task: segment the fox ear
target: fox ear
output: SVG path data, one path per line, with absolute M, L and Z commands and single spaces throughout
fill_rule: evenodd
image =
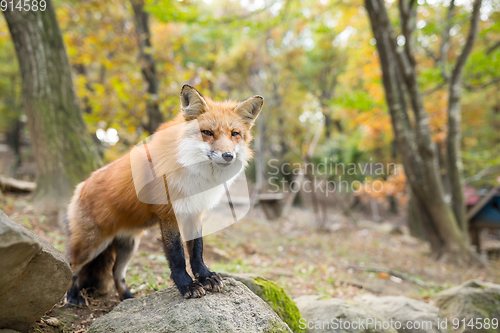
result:
M 248 125 L 252 126 L 255 120 L 260 113 L 263 105 L 264 100 L 263 97 L 257 95 L 249 98 L 241 102 L 236 106 L 235 111 Z
M 200 115 L 209 109 L 202 95 L 193 87 L 187 84 L 182 87 L 180 94 L 180 101 L 181 107 L 185 120 L 189 121 L 195 119 Z

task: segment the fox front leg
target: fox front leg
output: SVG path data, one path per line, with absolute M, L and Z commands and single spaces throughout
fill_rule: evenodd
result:
M 185 298 L 197 298 L 205 295 L 205 291 L 202 285 L 197 281 L 193 281 L 191 277 L 186 270 L 186 265 L 183 247 L 180 234 L 177 223 L 174 223 L 162 220 L 160 225 L 165 253 L 171 272 L 171 277 L 181 294 Z
M 194 275 L 198 282 L 202 284 L 205 289 L 208 290 L 218 292 L 222 291 L 223 285 L 222 279 L 218 273 L 210 271 L 205 264 L 203 260 L 203 243 L 202 236 L 193 240 L 188 241 L 187 244 L 190 261 L 191 268 Z

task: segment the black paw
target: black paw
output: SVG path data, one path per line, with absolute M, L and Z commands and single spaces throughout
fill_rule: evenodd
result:
M 214 272 L 210 272 L 210 275 L 207 277 L 199 277 L 198 275 L 197 279 L 203 286 L 205 290 L 207 290 L 215 292 L 221 292 L 223 288 L 223 284 L 222 279 L 218 273 Z
M 192 283 L 187 286 L 179 288 L 181 293 L 183 297 L 187 299 L 190 298 L 199 298 L 205 295 L 205 291 L 203 287 L 199 282 L 195 281 L 193 281 Z
M 86 302 L 84 297 L 80 295 L 74 296 L 67 295 L 67 302 L 70 304 L 77 306 L 81 306 L 86 305 Z
M 133 298 L 135 298 L 135 296 L 130 292 L 131 291 L 127 289 L 121 296 L 122 300 Z

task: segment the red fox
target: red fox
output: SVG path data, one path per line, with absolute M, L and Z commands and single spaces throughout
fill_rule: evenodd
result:
M 125 273 L 129 261 L 138 247 L 143 230 L 156 224 L 160 225 L 164 250 L 171 272 L 171 278 L 184 298 L 201 297 L 208 290 L 217 292 L 222 290 L 223 284 L 220 275 L 208 269 L 203 260 L 203 244 L 202 236 L 185 242 L 194 279 L 187 273 L 183 242 L 172 204 L 150 204 L 142 202 L 138 199 L 133 179 L 129 154 L 93 172 L 88 179 L 77 186 L 68 208 L 68 258 L 74 275 L 67 294 L 67 302 L 78 305 L 86 303 L 79 291 L 85 288 L 103 290 L 111 281 L 111 272 L 121 300 L 134 297 L 125 283 Z M 252 155 L 249 145 L 252 139 L 250 129 L 263 107 L 263 97 L 254 96 L 239 103 L 235 101 L 216 102 L 201 95 L 195 88 L 187 84 L 182 87 L 180 95 L 181 111 L 175 119 L 162 125 L 154 135 L 149 144 L 171 157 L 165 165 L 165 180 L 178 185 L 174 188 L 178 195 L 189 194 L 204 186 L 204 182 L 214 174 L 214 166 L 223 171 L 236 161 L 245 165 Z M 224 192 L 205 191 L 199 195 L 183 202 L 182 211 L 196 223 L 200 223 L 204 211 L 213 208 L 220 200 Z M 197 119 L 198 126 L 195 133 L 175 126 Z M 189 160 L 201 160 L 206 162 L 189 165 Z

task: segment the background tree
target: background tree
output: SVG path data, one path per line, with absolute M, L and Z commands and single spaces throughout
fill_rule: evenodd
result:
M 156 74 L 156 64 L 153 58 L 153 48 L 151 42 L 151 37 L 149 25 L 149 14 L 144 9 L 144 0 L 131 0 L 135 19 L 135 24 L 138 37 L 140 52 L 140 58 L 139 62 L 141 66 L 142 73 L 147 87 L 148 98 L 146 103 L 148 120 L 147 129 L 150 133 L 154 133 L 158 127 L 163 121 L 163 116 L 159 109 L 158 90 L 158 82 Z
M 406 174 L 419 209 L 423 217 L 424 229 L 429 237 L 436 257 L 447 255 L 449 259 L 470 261 L 472 257 L 469 247 L 467 228 L 464 219 L 463 191 L 460 170 L 461 161 L 459 152 L 460 126 L 460 99 L 463 69 L 476 38 L 478 30 L 481 0 L 475 0 L 470 18 L 470 30 L 463 48 L 457 60 L 450 78 L 450 89 L 448 107 L 448 177 L 453 191 L 459 191 L 452 196 L 453 201 L 450 207 L 445 198 L 446 192 L 440 172 L 436 145 L 432 142 L 428 116 L 423 103 L 423 98 L 418 81 L 418 73 L 416 67 L 414 33 L 416 26 L 416 1 L 399 0 L 399 17 L 401 28 L 401 35 L 397 36 L 392 26 L 383 0 L 365 0 L 380 59 L 387 102 L 399 151 L 402 156 Z M 443 44 L 448 43 L 449 28 L 445 28 Z M 414 121 L 412 121 L 408 112 L 408 105 L 413 112 Z M 443 51 L 441 55 L 444 64 L 447 51 Z M 454 8 L 454 0 L 449 7 Z
M 51 211 L 64 208 L 73 192 L 75 184 L 82 180 L 98 167 L 100 163 L 95 148 L 84 123 L 74 89 L 69 65 L 53 6 L 51 1 L 46 1 L 47 6 L 45 10 L 31 11 L 8 10 L 3 12 L 9 27 L 16 51 L 22 78 L 23 104 L 28 120 L 28 124 L 37 170 L 37 185 L 34 197 L 35 206 L 44 211 Z
M 22 101 L 21 94 L 21 81 L 18 67 L 16 63 L 16 56 L 14 48 L 9 39 L 0 38 L 0 91 L 5 92 L 3 98 L 0 98 L 0 131 L 6 132 L 6 137 L 7 145 L 11 148 L 14 153 L 14 160 L 10 163 L 4 163 L 4 170 L 0 171 L 5 173 L 16 178 L 16 171 L 22 162 L 21 153 L 21 142 L 24 125 L 23 118 L 24 113 L 20 110 Z
M 330 138 L 333 131 L 343 132 L 343 127 L 340 118 L 331 107 L 332 102 L 338 82 L 338 77 L 345 69 L 347 61 L 347 55 L 341 51 L 340 46 L 334 46 L 333 42 L 337 36 L 336 32 L 328 28 L 325 24 L 319 23 L 313 34 L 312 39 L 315 44 L 313 48 L 305 52 L 305 61 L 298 72 L 300 82 L 305 85 L 304 89 L 314 93 L 321 107 L 322 111 L 325 116 L 325 134 L 327 138 Z

